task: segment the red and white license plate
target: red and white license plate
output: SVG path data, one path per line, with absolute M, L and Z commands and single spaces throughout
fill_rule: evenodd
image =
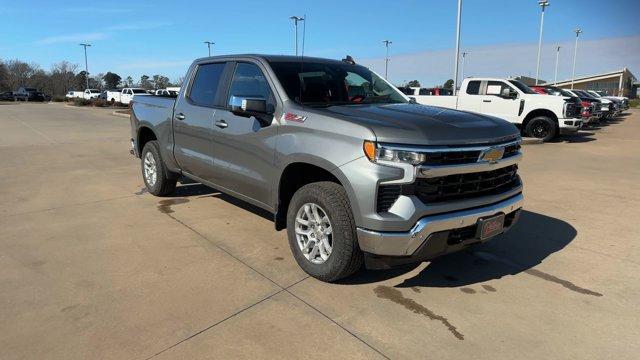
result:
M 502 233 L 504 229 L 505 214 L 498 214 L 490 217 L 482 218 L 478 219 L 477 226 L 477 238 L 484 240 Z

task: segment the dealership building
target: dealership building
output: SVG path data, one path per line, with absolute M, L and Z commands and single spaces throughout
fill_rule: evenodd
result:
M 573 88 L 576 89 L 586 90 L 605 91 L 608 96 L 626 96 L 632 98 L 637 96 L 637 87 L 638 81 L 632 73 L 626 68 L 617 71 L 594 75 L 575 78 L 573 81 Z M 557 83 L 556 85 L 562 88 L 572 89 L 572 80 L 566 80 Z

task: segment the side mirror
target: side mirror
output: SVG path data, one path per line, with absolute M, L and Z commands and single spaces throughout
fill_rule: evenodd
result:
M 409 97 L 409 103 L 412 104 L 416 104 L 418 103 L 416 99 L 414 98 L 416 97 Z
M 516 92 L 509 88 L 503 88 L 500 95 L 501 97 L 509 99 L 516 99 L 517 97 L 517 92 Z
M 239 114 L 249 115 L 260 114 L 267 114 L 267 104 L 265 99 L 259 98 L 252 98 L 237 96 L 231 96 L 229 103 L 232 112 Z

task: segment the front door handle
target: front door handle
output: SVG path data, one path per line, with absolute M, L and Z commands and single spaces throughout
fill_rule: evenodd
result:
M 183 120 L 187 117 L 182 113 L 179 113 L 175 115 L 175 118 L 178 120 Z
M 215 125 L 218 127 L 223 129 L 228 127 L 228 125 L 226 121 L 224 120 L 220 120 L 216 122 L 215 121 Z
M 492 100 L 483 100 L 483 102 L 488 103 L 492 102 L 490 101 Z

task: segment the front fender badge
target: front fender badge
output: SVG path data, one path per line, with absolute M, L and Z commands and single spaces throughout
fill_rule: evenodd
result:
M 286 112 L 288 113 L 283 114 L 282 119 L 286 121 L 290 121 L 295 122 L 302 123 L 308 118 L 305 116 L 303 116 L 292 113 Z

